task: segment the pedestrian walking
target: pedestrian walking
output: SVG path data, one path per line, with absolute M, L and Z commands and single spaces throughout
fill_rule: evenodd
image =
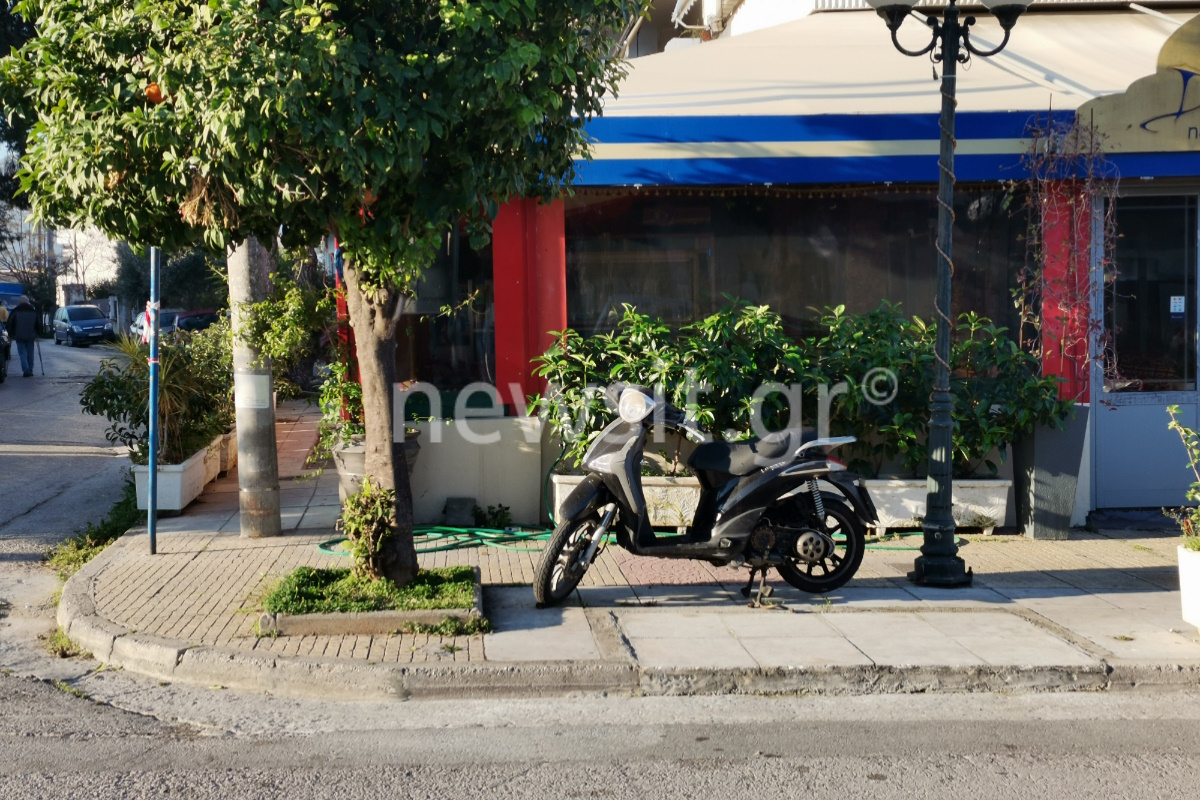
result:
M 6 325 L 11 339 L 16 342 L 19 357 L 24 377 L 29 377 L 33 375 L 34 351 L 39 325 L 38 315 L 27 296 L 21 296 L 20 300 L 15 308 L 10 312 Z

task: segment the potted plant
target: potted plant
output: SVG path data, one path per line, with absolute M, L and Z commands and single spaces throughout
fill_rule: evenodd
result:
M 1177 548 L 1182 617 L 1187 622 L 1200 628 L 1200 506 L 1187 506 L 1176 509 L 1164 509 L 1164 513 L 1176 520 L 1182 530 L 1182 538 Z M 1190 503 L 1200 503 L 1200 435 L 1178 421 L 1179 407 L 1171 404 L 1167 410 L 1171 420 L 1168 427 L 1178 433 L 1188 456 L 1188 466 L 1196 480 L 1191 485 L 1186 494 L 1186 500 Z
M 927 500 L 929 394 L 935 363 L 935 327 L 918 318 L 904 318 L 897 306 L 886 303 L 865 314 L 847 314 L 842 306 L 828 310 L 821 322 L 824 332 L 806 343 L 813 355 L 813 371 L 824 384 L 861 376 L 862 384 L 838 396 L 831 410 L 831 433 L 854 435 L 858 440 L 850 449 L 850 466 L 868 477 L 867 486 L 879 512 L 881 528 L 919 528 Z M 974 313 L 960 314 L 953 333 L 950 364 L 955 426 L 952 434 L 954 482 L 953 513 L 957 526 L 987 531 L 1004 524 L 1013 481 L 997 476 L 1013 442 L 1039 424 L 1056 424 L 1069 413 L 1067 404 L 1058 401 L 1056 380 L 1039 377 L 1037 362 L 1007 336 L 1007 330 Z
M 329 373 L 321 386 L 318 399 L 321 415 L 318 425 L 318 440 L 308 458 L 308 465 L 319 467 L 332 457 L 339 478 L 339 497 L 343 501 L 358 490 L 365 474 L 365 430 L 363 422 L 362 386 L 350 377 L 350 366 L 344 359 L 335 359 L 327 368 Z M 418 428 L 405 427 L 405 456 L 410 476 L 415 465 L 420 448 Z
M 1071 402 L 1073 413 L 1056 424 L 1039 424 L 1015 441 L 1013 450 L 1019 523 L 1025 535 L 1035 539 L 1066 539 L 1072 523 L 1083 524 L 1088 506 L 1086 481 L 1081 494 L 1078 478 L 1085 462 L 1091 459 L 1084 449 L 1090 414 L 1089 396 L 1094 357 L 1092 341 L 1102 339 L 1102 325 L 1092 298 L 1096 280 L 1113 271 L 1117 237 L 1114 199 L 1118 194 L 1119 174 L 1105 155 L 1104 134 L 1090 121 L 1071 115 L 1065 120 L 1039 116 L 1031 120 L 1024 139 L 1030 143 L 1023 159 L 1024 177 L 1012 184 L 1010 196 L 1020 201 L 1026 225 L 1026 264 L 1017 274 L 1012 294 L 1019 323 L 1017 331 L 1018 344 L 1035 357 L 1043 373 L 1060 378 L 1060 396 Z M 1116 365 L 1102 362 L 1098 365 L 1108 374 Z M 1074 240 L 1071 247 L 1062 248 L 1063 239 Z
M 563 442 L 566 465 L 577 465 L 592 440 L 613 415 L 597 388 L 617 379 L 656 387 L 720 438 L 735 440 L 750 436 L 756 416 L 761 430 L 776 430 L 800 420 L 786 418 L 789 399 L 781 392 L 763 393 L 763 385 L 801 386 L 802 410 L 820 412 L 820 386 L 833 387 L 849 379 L 855 386 L 832 400 L 829 423 L 831 435 L 854 435 L 858 440 L 848 451 L 852 468 L 866 475 L 884 527 L 919 527 L 928 493 L 924 472 L 928 463 L 928 395 L 934 364 L 934 328 L 918 318 L 907 318 L 891 303 L 862 314 L 848 314 L 842 306 L 826 310 L 820 333 L 797 344 L 785 334 L 780 318 L 767 308 L 736 304 L 673 333 L 666 325 L 627 308 L 613 333 L 584 339 L 572 330 L 556 334 L 558 340 L 539 360 L 537 374 L 548 379 L 553 391 L 532 403 Z M 988 530 L 1004 523 L 1012 481 L 994 478 L 1012 440 L 1035 425 L 1060 420 L 1069 412 L 1057 398 L 1057 382 L 1039 377 L 1032 357 L 1020 350 L 999 326 L 970 312 L 960 316 L 952 350 L 952 376 L 956 426 L 954 433 L 955 517 L 960 526 Z M 687 445 L 669 442 L 649 448 L 662 456 L 670 483 L 664 496 L 647 499 L 666 508 L 689 508 L 678 492 L 678 467 L 688 456 Z M 553 476 L 557 504 L 579 478 Z M 884 367 L 890 385 L 866 385 Z M 706 384 L 706 392 L 696 394 L 691 387 Z
M 195 349 L 191 337 L 162 342 L 159 355 L 159 429 L 158 509 L 178 512 L 200 494 L 211 475 L 219 453 L 219 437 L 229 422 L 222 400 L 230 387 L 220 375 L 208 370 L 208 360 Z M 87 412 L 105 417 L 111 424 L 105 434 L 108 441 L 129 447 L 137 489 L 139 508 L 147 508 L 149 439 L 148 427 L 149 389 L 148 348 L 134 338 L 122 336 L 116 343 L 117 355 L 102 360 L 97 374 L 81 392 L 81 404 Z
M 173 341 L 186 347 L 191 356 L 191 364 L 194 373 L 204 386 L 204 391 L 209 393 L 222 428 L 219 434 L 215 462 L 212 466 L 217 475 L 224 475 L 237 464 L 237 450 L 236 415 L 233 388 L 232 330 L 227 316 L 222 316 L 219 320 L 203 330 L 194 332 L 176 331 L 172 336 Z
M 601 387 L 616 380 L 659 388 L 673 404 L 683 408 L 716 437 L 734 441 L 750 437 L 755 416 L 769 429 L 783 428 L 787 403 L 778 393 L 755 400 L 757 387 L 772 383 L 790 385 L 801 382 L 807 364 L 801 352 L 784 331 L 781 318 L 766 307 L 735 302 L 716 313 L 676 331 L 626 304 L 614 332 L 586 338 L 571 330 L 556 333 L 557 342 L 538 359 L 536 374 L 547 379 L 553 390 L 531 404 L 565 445 L 561 462 L 567 471 L 575 470 L 595 436 L 615 415 L 605 404 Z M 683 466 L 692 447 L 687 441 L 671 438 L 648 445 L 648 472 L 643 484 L 654 527 L 676 527 L 690 524 L 699 496 L 699 484 Z M 551 476 L 555 509 L 582 478 L 576 474 Z

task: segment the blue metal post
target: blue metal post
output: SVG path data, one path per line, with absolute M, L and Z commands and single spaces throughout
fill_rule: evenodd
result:
M 156 554 L 157 469 L 158 461 L 159 409 L 159 304 L 160 253 L 158 247 L 150 247 L 150 300 L 148 308 L 149 318 L 149 419 L 148 423 L 149 443 L 148 474 L 148 511 L 147 524 L 151 555 Z

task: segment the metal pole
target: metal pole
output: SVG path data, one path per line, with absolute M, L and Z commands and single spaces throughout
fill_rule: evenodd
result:
M 148 497 L 147 524 L 151 555 L 156 554 L 157 471 L 159 424 L 159 295 L 160 255 L 158 247 L 150 247 L 150 300 L 148 307 L 150 331 L 149 338 L 149 420 L 148 424 L 149 446 L 147 485 Z
M 971 584 L 973 576 L 957 553 L 952 505 L 953 403 L 949 381 L 950 340 L 952 327 L 952 245 L 955 216 L 953 208 L 955 179 L 954 172 L 956 93 L 956 79 L 962 32 L 956 6 L 952 4 L 946 10 L 941 29 L 942 90 L 938 229 L 937 250 L 936 337 L 936 371 L 930 406 L 929 444 L 930 452 L 927 505 L 923 523 L 924 543 L 909 578 L 918 584 L 949 587 Z

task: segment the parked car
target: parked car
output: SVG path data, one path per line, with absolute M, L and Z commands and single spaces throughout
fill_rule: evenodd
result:
M 179 308 L 160 309 L 159 316 L 160 334 L 167 334 L 175 331 L 176 319 L 182 313 L 186 310 Z M 129 327 L 131 335 L 140 338 L 143 336 L 142 327 L 145 321 L 145 312 L 137 314 Z
M 193 332 L 203 330 L 220 320 L 220 315 L 216 310 L 207 310 L 187 311 L 178 314 L 175 319 L 174 328 L 176 330 Z
M 55 315 L 53 325 L 54 344 L 65 343 L 70 346 L 82 345 L 86 346 L 92 343 L 102 341 L 111 341 L 115 339 L 113 325 L 98 307 L 89 305 L 76 305 L 59 308 Z

